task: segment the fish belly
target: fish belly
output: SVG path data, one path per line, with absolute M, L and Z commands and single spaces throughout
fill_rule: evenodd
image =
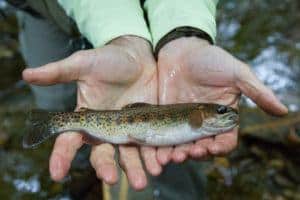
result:
M 89 137 L 89 143 L 93 143 L 106 142 L 116 144 L 127 144 L 132 143 L 153 146 L 164 146 L 175 145 L 185 143 L 213 135 L 215 134 L 210 133 L 202 129 L 193 129 L 190 125 L 186 123 L 187 124 L 181 124 L 177 126 L 171 127 L 165 127 L 158 129 L 152 129 L 150 128 L 138 131 L 128 131 L 128 134 L 126 134 L 122 131 L 119 133 L 108 133 L 104 131 L 102 132 L 98 130 L 86 130 L 86 133 Z
M 198 139 L 210 136 L 213 134 L 209 133 L 202 129 L 198 129 L 196 130 L 192 128 L 187 124 L 181 124 L 181 125 L 174 127 L 168 127 L 158 130 L 153 130 L 149 129 L 143 134 L 131 134 L 129 135 L 130 139 L 130 141 L 135 143 L 152 146 L 164 146 L 175 145 L 189 142 Z

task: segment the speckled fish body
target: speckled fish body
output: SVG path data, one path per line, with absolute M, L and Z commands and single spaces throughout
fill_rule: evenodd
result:
M 238 112 L 234 109 L 226 106 L 214 104 L 200 104 L 196 103 L 163 105 L 154 105 L 139 103 L 135 103 L 127 106 L 120 110 L 112 110 L 100 111 L 84 109 L 79 112 L 55 112 L 49 113 L 42 111 L 33 112 L 31 121 L 31 131 L 24 138 L 23 143 L 24 147 L 33 147 L 42 142 L 51 136 L 61 133 L 73 131 L 82 133 L 84 140 L 88 143 L 94 144 L 101 142 L 105 142 L 117 144 L 123 144 L 132 143 L 155 146 L 173 145 L 184 143 L 205 137 L 220 134 L 229 131 L 238 125 Z

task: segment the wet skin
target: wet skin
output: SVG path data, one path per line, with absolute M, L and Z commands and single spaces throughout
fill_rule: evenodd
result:
M 280 103 L 271 91 L 267 88 L 256 78 L 247 65 L 233 57 L 227 52 L 200 39 L 194 38 L 182 38 L 170 42 L 161 49 L 156 64 L 152 54 L 150 45 L 141 38 L 129 37 L 124 37 L 116 40 L 102 48 L 79 52 L 63 60 L 34 69 L 28 69 L 23 72 L 23 77 L 28 83 L 39 85 L 48 85 L 74 81 L 78 82 L 78 93 L 77 108 L 86 107 L 93 109 L 117 109 L 127 104 L 137 102 L 146 102 L 154 104 L 164 104 L 190 102 L 208 102 L 229 105 L 237 108 L 241 92 L 250 97 L 262 108 L 271 114 L 280 115 L 287 113 L 287 109 Z M 229 152 L 235 148 L 237 143 L 237 129 L 221 136 L 199 140 L 191 143 L 174 147 L 154 148 L 119 145 L 120 163 L 126 174 L 132 187 L 137 190 L 143 189 L 147 184 L 146 176 L 141 162 L 141 157 L 144 161 L 146 169 L 152 176 L 160 174 L 163 166 L 172 160 L 179 163 L 189 158 L 201 159 L 211 155 L 222 155 Z M 53 180 L 60 180 L 67 174 L 77 150 L 83 145 L 81 134 L 61 134 L 57 139 L 50 160 L 50 172 Z M 111 144 L 104 143 L 93 147 L 90 158 L 91 164 L 95 168 L 98 177 L 108 184 L 117 183 L 118 177 L 114 158 L 115 150 Z

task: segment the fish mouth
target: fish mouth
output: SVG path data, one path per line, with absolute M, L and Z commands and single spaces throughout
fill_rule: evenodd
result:
M 234 124 L 238 124 L 239 122 L 239 116 L 235 113 L 231 113 L 226 117 L 226 121 L 227 119 L 229 123 L 230 122 Z
M 216 118 L 214 121 L 215 122 L 208 123 L 205 125 L 204 126 L 205 131 L 213 133 L 217 133 L 226 132 L 233 129 L 234 127 L 238 126 L 239 122 L 239 117 L 237 113 L 235 112 L 231 112 L 226 114 L 225 114 Z

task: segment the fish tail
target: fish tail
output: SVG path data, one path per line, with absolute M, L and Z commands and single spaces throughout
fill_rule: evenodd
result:
M 30 123 L 27 129 L 27 133 L 24 135 L 23 140 L 23 148 L 33 148 L 35 147 L 50 137 L 57 134 L 57 132 L 53 130 L 53 126 L 52 128 L 50 123 L 51 119 L 55 113 L 48 112 L 43 110 L 33 110 L 30 114 L 29 119 Z

